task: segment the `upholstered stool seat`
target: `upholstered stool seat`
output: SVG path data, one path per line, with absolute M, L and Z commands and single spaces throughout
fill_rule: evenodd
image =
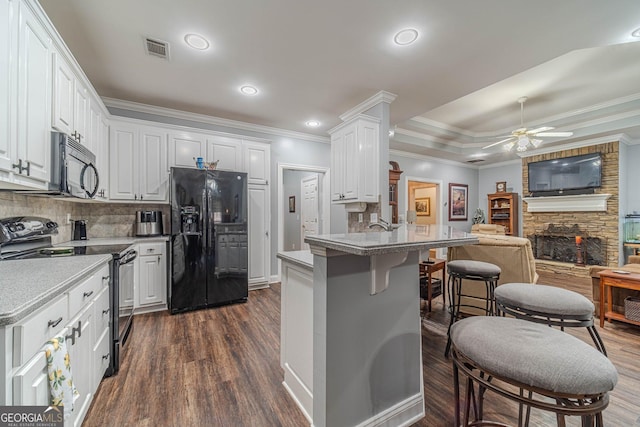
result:
M 595 327 L 593 317 L 595 308 L 593 303 L 587 298 L 582 295 L 572 291 L 556 287 L 536 284 L 518 283 L 508 283 L 500 286 L 494 292 L 495 300 L 498 312 L 511 315 L 517 318 L 559 327 L 563 329 L 567 327 L 586 327 L 597 349 L 606 355 L 606 349 Z
M 586 343 L 568 334 L 541 324 L 519 319 L 500 317 L 477 316 L 460 320 L 451 327 L 452 354 L 456 400 L 455 426 L 459 425 L 459 413 L 460 407 L 458 374 L 461 370 L 467 377 L 467 393 L 463 425 L 469 425 L 469 413 L 472 402 L 477 421 L 474 425 L 496 425 L 482 419 L 482 399 L 485 390 L 492 390 L 505 397 L 528 406 L 554 412 L 560 416 L 575 415 L 583 417 L 584 425 L 590 425 L 594 417 L 602 424 L 601 412 L 608 406 L 608 393 L 617 384 L 617 371 L 607 357 Z M 530 392 L 528 396 L 513 389 Z M 479 384 L 476 392 L 473 384 Z
M 476 310 L 481 310 L 482 314 L 491 315 L 495 314 L 494 293 L 501 271 L 500 267 L 487 262 L 471 260 L 455 260 L 449 262 L 447 266 L 448 275 L 450 323 L 449 328 L 461 315 L 460 307 L 470 307 Z M 467 298 L 472 301 L 478 301 L 477 295 L 472 295 L 464 293 L 462 284 L 464 280 L 470 281 L 467 286 L 471 286 L 475 282 L 483 282 L 485 287 L 484 297 L 480 298 L 485 301 L 483 310 L 476 305 L 472 305 L 466 302 Z M 451 342 L 449 337 L 448 339 L 445 351 L 445 357 L 448 357 Z

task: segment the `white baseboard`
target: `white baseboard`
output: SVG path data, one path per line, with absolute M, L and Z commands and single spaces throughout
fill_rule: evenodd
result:
M 162 304 L 159 304 L 147 306 L 138 307 L 134 309 L 134 315 L 136 315 L 148 313 L 168 310 L 168 307 L 166 303 Z
M 357 427 L 402 427 L 409 426 L 421 419 L 425 416 L 424 401 L 422 392 L 406 399 L 392 407 L 357 425 Z
M 257 283 L 255 284 L 250 284 L 248 288 L 249 290 L 250 291 L 268 288 L 271 286 L 267 283 Z

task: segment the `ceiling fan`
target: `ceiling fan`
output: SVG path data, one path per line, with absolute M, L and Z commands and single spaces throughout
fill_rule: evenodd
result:
M 572 136 L 574 132 L 548 132 L 554 129 L 553 127 L 545 126 L 530 130 L 524 127 L 523 112 L 524 104 L 528 98 L 526 97 L 522 97 L 518 99 L 521 109 L 521 127 L 512 131 L 510 136 L 499 136 L 504 139 L 488 145 L 482 148 L 486 149 L 506 142 L 505 149 L 510 150 L 515 146 L 517 151 L 523 152 L 528 149 L 529 143 L 536 149 L 543 141 L 537 137 L 565 137 Z

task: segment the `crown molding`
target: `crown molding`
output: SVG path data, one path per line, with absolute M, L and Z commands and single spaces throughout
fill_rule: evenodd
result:
M 451 125 L 434 120 L 421 116 L 417 116 L 408 120 L 406 123 L 411 124 L 411 122 L 417 122 L 417 123 L 435 128 L 439 130 L 442 130 L 456 134 L 466 136 L 470 138 L 475 138 L 478 136 L 477 133 L 473 132 Z
M 579 141 L 571 143 L 563 144 L 560 146 L 553 146 L 545 148 L 528 151 L 521 153 L 516 153 L 519 157 L 524 158 L 535 156 L 542 154 L 554 153 L 556 152 L 596 145 L 613 142 L 621 142 L 627 144 L 631 141 L 626 134 L 616 134 Z
M 338 117 L 343 121 L 347 121 L 358 115 L 363 113 L 369 109 L 382 102 L 388 103 L 392 103 L 398 96 L 394 94 L 386 91 L 380 91 L 371 97 L 362 102 L 341 115 Z
M 393 149 L 389 149 L 389 155 L 417 160 L 427 161 L 431 161 L 436 163 L 445 164 L 472 169 L 480 170 L 479 166 L 451 160 L 414 153 Z
M 492 164 L 478 166 L 479 170 L 501 167 L 516 165 L 521 165 L 522 161 L 518 159 L 495 163 L 490 163 Z
M 163 107 L 111 98 L 103 97 L 102 100 L 107 107 L 117 108 L 131 111 L 196 122 L 239 129 L 272 135 L 293 138 L 308 141 L 329 144 L 331 139 L 326 137 L 288 130 L 222 118 Z

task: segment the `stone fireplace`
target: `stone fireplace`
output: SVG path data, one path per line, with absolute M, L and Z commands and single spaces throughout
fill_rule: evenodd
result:
M 545 224 L 543 228 L 527 238 L 531 239 L 534 256 L 537 260 L 544 260 L 575 264 L 579 266 L 590 265 L 606 265 L 606 239 L 599 237 L 592 237 L 577 224 L 570 226 L 555 224 Z
M 594 265 L 607 266 L 619 266 L 619 142 L 615 141 L 607 143 L 522 158 L 524 199 L 527 195 L 528 181 L 528 162 L 553 159 L 597 152 L 602 153 L 602 186 L 596 190 L 596 195 L 610 195 L 602 208 L 590 210 L 582 207 L 562 209 L 550 208 L 546 211 L 531 211 L 526 200 L 522 203 L 523 236 L 530 239 L 536 260 L 536 268 L 540 271 L 548 271 L 585 277 L 589 277 L 589 267 Z M 576 245 L 576 235 L 581 237 L 582 263 L 578 262 L 578 253 Z

